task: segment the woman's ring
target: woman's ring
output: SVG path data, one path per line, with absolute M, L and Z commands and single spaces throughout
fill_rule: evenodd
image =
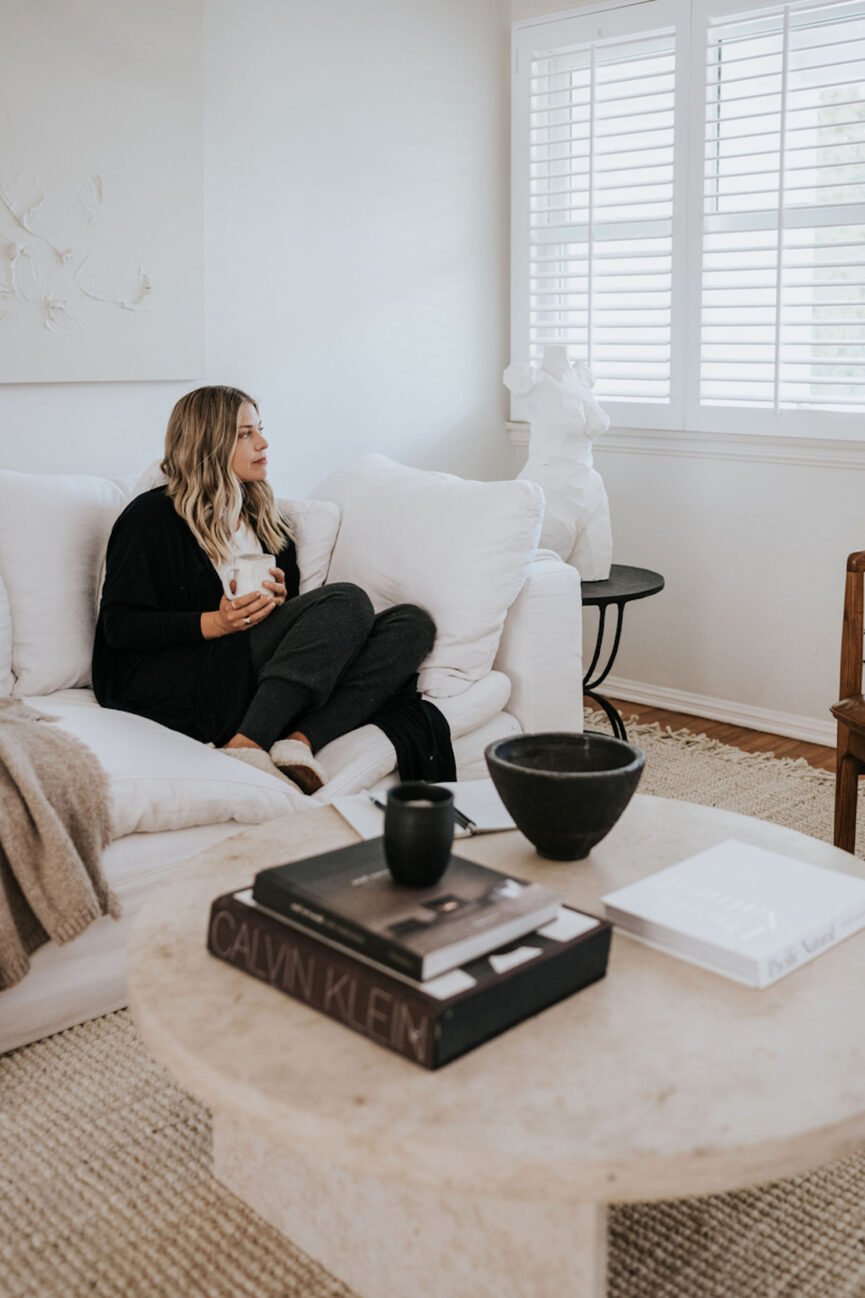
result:
M 251 618 L 247 615 L 244 619 L 244 623 L 248 626 L 252 625 L 251 624 Z

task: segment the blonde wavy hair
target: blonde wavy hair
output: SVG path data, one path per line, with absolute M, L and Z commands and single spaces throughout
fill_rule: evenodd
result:
M 160 466 L 167 479 L 167 494 L 204 551 L 215 564 L 227 563 L 231 557 L 231 539 L 243 520 L 251 527 L 267 551 L 278 555 L 292 534 L 288 521 L 282 517 L 268 482 L 243 483 L 234 475 L 231 465 L 237 440 L 237 420 L 240 407 L 247 402 L 258 412 L 257 402 L 241 390 L 226 386 L 207 386 L 187 394 L 174 405 L 166 430 L 164 457 Z

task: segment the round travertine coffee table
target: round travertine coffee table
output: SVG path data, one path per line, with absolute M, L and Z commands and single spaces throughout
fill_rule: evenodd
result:
M 249 884 L 256 869 L 349 843 L 356 837 L 334 810 L 327 808 L 271 822 L 207 849 L 151 901 L 135 924 L 130 951 L 131 1004 L 143 1039 L 183 1086 L 213 1109 L 215 1176 L 365 1298 L 598 1298 L 605 1286 L 605 1209 L 609 1202 L 706 1194 L 797 1173 L 850 1152 L 865 1140 L 865 1048 L 857 991 L 865 980 L 865 934 L 856 935 L 765 991 L 752 990 L 616 935 L 606 978 L 436 1072 L 427 1072 L 206 954 L 208 906 L 217 894 Z M 518 832 L 460 840 L 461 854 L 551 884 L 568 902 L 597 913 L 601 894 L 732 836 L 852 874 L 865 875 L 865 863 L 822 842 L 752 819 L 686 803 L 637 796 L 613 832 L 583 864 L 543 862 Z

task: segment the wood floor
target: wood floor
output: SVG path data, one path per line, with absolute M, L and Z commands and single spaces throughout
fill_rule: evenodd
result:
M 777 757 L 804 758 L 812 766 L 835 773 L 835 749 L 820 745 L 769 734 L 712 720 L 624 701 L 612 700 L 627 723 L 629 717 L 636 716 L 639 721 L 654 722 L 677 729 L 685 729 L 695 734 L 704 735 L 753 753 L 772 753 Z

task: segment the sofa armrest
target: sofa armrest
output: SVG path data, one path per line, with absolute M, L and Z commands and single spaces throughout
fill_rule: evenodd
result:
M 526 582 L 508 613 L 494 667 L 508 676 L 513 686 L 507 711 L 516 717 L 525 732 L 552 730 L 583 731 L 581 582 L 577 570 L 564 562 L 552 551 L 540 550 L 533 559 Z

